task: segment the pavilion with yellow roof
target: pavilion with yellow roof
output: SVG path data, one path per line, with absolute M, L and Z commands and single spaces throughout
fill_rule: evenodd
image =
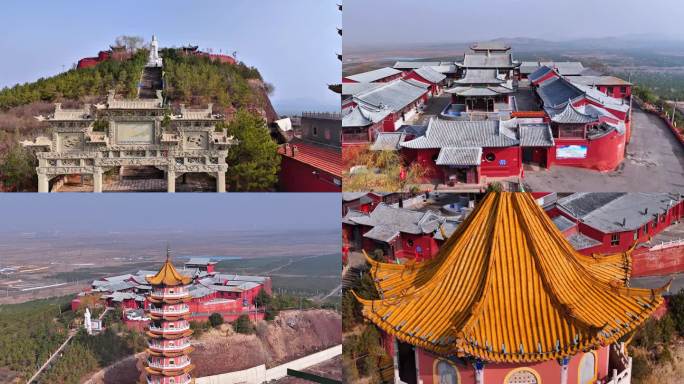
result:
M 149 309 L 150 321 L 146 335 L 148 339 L 147 358 L 144 362 L 144 367 L 141 377 L 141 383 L 152 384 L 191 384 L 195 381 L 190 374 L 194 367 L 189 357 L 193 349 L 190 343 L 190 337 L 193 332 L 187 319 L 190 314 L 190 309 L 187 303 L 192 299 L 187 286 L 192 283 L 192 278 L 180 274 L 172 264 L 170 258 L 170 251 L 167 247 L 167 259 L 161 268 L 155 275 L 146 277 L 147 282 L 153 287 L 148 299 L 152 303 Z
M 630 288 L 631 250 L 618 254 L 586 256 L 576 252 L 530 195 L 526 193 L 489 193 L 442 247 L 436 257 L 427 261 L 402 265 L 382 263 L 367 258 L 380 299 L 372 300 L 359 299 L 364 316 L 383 331 L 387 350 L 394 359 L 395 382 L 413 383 L 486 384 L 593 383 L 600 379 L 602 383 L 630 383 L 631 359 L 626 354 L 623 342 L 664 302 L 661 293 L 666 287 L 654 290 Z

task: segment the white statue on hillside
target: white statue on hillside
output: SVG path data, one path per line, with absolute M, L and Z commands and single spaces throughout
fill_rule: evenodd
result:
M 86 308 L 84 316 L 84 326 L 86 330 L 86 332 L 90 335 L 92 335 L 92 331 L 91 314 L 88 308 Z
M 147 66 L 150 67 L 162 67 L 162 59 L 159 55 L 158 50 L 158 42 L 155 35 L 153 35 L 150 47 L 150 51 Z

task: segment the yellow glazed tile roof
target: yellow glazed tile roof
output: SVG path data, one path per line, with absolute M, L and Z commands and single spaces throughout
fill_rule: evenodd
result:
M 605 256 L 586 256 L 576 252 L 530 195 L 525 193 L 489 193 L 442 247 L 435 258 L 424 262 L 401 265 L 381 263 L 369 259 L 371 274 L 382 299 L 375 300 L 357 299 L 362 303 L 364 316 L 388 333 L 403 341 L 443 355 L 472 356 L 486 361 L 503 362 L 533 362 L 564 357 L 614 342 L 640 325 L 662 302 L 661 290 L 627 288 L 625 284 L 631 270 L 631 251 Z
M 146 279 L 149 284 L 154 285 L 176 286 L 181 285 L 185 285 L 189 284 L 192 280 L 190 277 L 182 275 L 178 272 L 171 262 L 169 257 L 167 255 L 167 258 L 161 269 L 153 276 L 147 276 Z

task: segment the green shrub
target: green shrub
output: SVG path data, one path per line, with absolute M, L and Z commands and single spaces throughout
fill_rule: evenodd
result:
M 223 324 L 224 323 L 224 319 L 222 315 L 218 313 L 213 313 L 209 316 L 208 321 L 211 326 L 215 328 Z

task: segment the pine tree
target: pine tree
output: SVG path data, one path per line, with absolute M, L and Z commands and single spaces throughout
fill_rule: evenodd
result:
M 226 128 L 227 134 L 239 140 L 239 145 L 230 148 L 227 160 L 229 167 L 226 178 L 230 191 L 269 191 L 274 189 L 280 165 L 280 157 L 277 153 L 277 145 L 272 139 L 264 121 L 259 117 L 245 110 L 239 110 Z

